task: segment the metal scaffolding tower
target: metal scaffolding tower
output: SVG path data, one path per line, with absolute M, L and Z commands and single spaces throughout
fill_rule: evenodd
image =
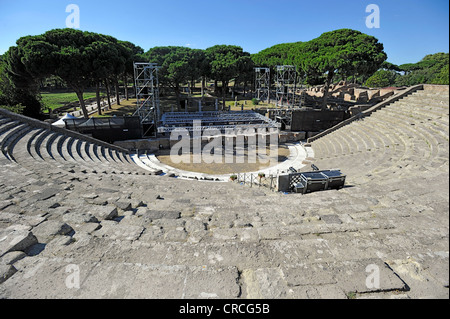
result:
M 158 75 L 158 66 L 153 63 L 146 63 L 136 62 L 134 65 L 135 83 L 136 87 L 137 109 L 133 116 L 139 116 L 141 120 L 141 124 L 154 127 L 156 132 L 156 127 L 161 116 L 160 111 L 159 86 Z
M 259 99 L 257 100 L 263 101 L 267 100 L 269 104 L 270 100 L 270 68 L 255 68 L 256 79 L 255 86 L 255 91 L 256 95 L 255 98 Z
M 297 108 L 296 97 L 296 75 L 297 77 L 296 67 L 291 65 L 285 65 L 281 66 L 276 66 L 276 106 L 280 108 Z

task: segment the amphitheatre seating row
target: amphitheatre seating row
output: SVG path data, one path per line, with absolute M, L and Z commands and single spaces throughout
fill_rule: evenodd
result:
M 96 173 L 111 174 L 150 174 L 151 172 L 142 169 L 134 163 L 127 151 L 113 146 L 109 146 L 105 143 L 81 136 L 73 136 L 73 133 L 61 129 L 57 129 L 20 120 L 17 115 L 15 120 L 7 115 L 9 113 L 2 112 L 0 115 L 0 147 L 3 155 L 7 160 L 16 162 L 23 166 L 32 168 L 33 166 L 52 167 L 56 170 L 66 170 L 87 171 Z
M 449 133 L 448 120 L 449 114 L 448 91 L 437 90 L 431 86 L 425 86 L 425 89 L 414 93 L 373 113 L 369 116 L 353 122 L 313 142 L 312 146 L 315 152 L 315 158 L 317 165 L 338 167 L 342 169 L 350 176 L 360 177 L 360 180 L 372 180 L 377 177 L 391 175 L 400 177 L 420 172 L 438 170 L 448 171 Z

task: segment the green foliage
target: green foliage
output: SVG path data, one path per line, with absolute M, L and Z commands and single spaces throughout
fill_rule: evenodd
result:
M 26 107 L 21 104 L 16 104 L 18 105 L 0 105 L 0 109 L 1 108 L 5 109 L 14 113 L 21 114 L 23 114 L 23 112 L 25 108 Z
M 382 63 L 381 68 L 381 69 L 390 71 L 394 71 L 398 72 L 402 71 L 400 67 L 397 65 L 391 63 L 387 61 L 386 61 Z
M 365 85 L 369 87 L 379 88 L 388 87 L 394 85 L 397 77 L 398 76 L 396 72 L 392 71 L 384 70 L 379 70 L 366 81 Z
M 131 69 L 126 64 L 139 58 L 143 50 L 128 42 L 119 41 L 113 37 L 100 34 L 72 29 L 55 29 L 38 36 L 28 36 L 18 39 L 16 47 L 11 47 L 6 54 L 7 73 L 14 85 L 19 89 L 25 89 L 38 96 L 37 81 L 50 77 L 58 77 L 74 90 L 80 103 L 85 116 L 88 116 L 84 103 L 83 92 L 93 83 L 97 83 L 103 79 L 110 78 L 117 84 L 118 77 L 123 74 L 130 73 Z
M 354 30 L 346 29 L 342 29 L 323 34 L 319 37 L 310 41 L 303 46 L 301 52 L 300 57 L 302 69 L 308 74 L 316 76 L 323 74 L 327 74 L 327 80 L 332 79 L 335 74 L 342 74 L 347 76 L 354 75 L 371 75 L 378 70 L 387 57 L 383 46 L 376 38 Z
M 206 57 L 204 51 L 178 46 L 168 46 L 164 47 L 154 47 L 144 54 L 148 61 L 155 63 L 160 67 L 158 75 L 161 84 L 173 88 L 177 98 L 177 106 L 178 110 L 181 110 L 180 99 L 180 86 L 184 83 L 194 80 L 204 75 L 209 73 L 209 64 L 206 60 Z
M 399 68 L 406 73 L 402 76 L 398 77 L 396 81 L 396 86 L 410 86 L 420 84 L 449 84 L 449 77 L 448 73 L 449 57 L 449 53 L 438 53 L 425 56 L 422 60 L 417 63 L 402 64 Z
M 244 52 L 242 48 L 238 46 L 230 45 L 217 45 L 206 49 L 206 56 L 210 62 L 210 66 L 211 74 L 212 78 L 223 82 L 227 82 L 239 75 L 240 71 L 244 69 L 244 67 L 247 68 L 250 63 L 250 55 L 248 52 Z
M 324 81 L 325 85 L 325 92 L 322 103 L 322 108 L 325 108 L 328 96 L 329 87 L 336 75 L 345 78 L 352 76 L 359 76 L 368 77 L 378 70 L 382 64 L 387 58 L 383 45 L 375 37 L 367 35 L 358 31 L 349 29 L 342 29 L 324 33 L 319 37 L 308 42 L 297 44 L 291 54 L 294 63 L 306 76 L 307 83 L 313 85 Z
M 256 65 L 271 67 L 278 65 L 296 65 L 299 76 L 309 85 L 315 85 L 329 83 L 335 78 L 346 79 L 349 77 L 365 78 L 366 79 L 379 69 L 381 65 L 389 69 L 396 68 L 393 64 L 384 63 L 387 57 L 382 44 L 375 38 L 355 30 L 347 29 L 342 29 L 323 33 L 320 37 L 307 42 L 286 43 L 273 46 L 251 56 Z
M 200 50 L 174 46 L 156 47 L 145 53 L 143 49 L 130 42 L 118 40 L 111 36 L 71 29 L 55 29 L 40 35 L 23 37 L 0 58 L 0 105 L 5 105 L 10 109 L 34 117 L 38 117 L 42 107 L 38 83 L 50 78 L 53 83 L 59 82 L 73 89 L 83 109 L 84 105 L 83 95 L 87 87 L 106 79 L 112 80 L 117 87 L 120 76 L 133 76 L 133 62 L 151 61 L 160 65 L 159 75 L 161 84 L 172 87 L 180 99 L 180 87 L 183 83 L 208 78 L 221 82 L 226 89 L 229 82 L 244 83 L 252 82 L 254 75 L 253 69 L 255 65 L 273 68 L 277 65 L 296 65 L 299 77 L 303 82 L 310 85 L 325 84 L 327 89 L 333 80 L 353 79 L 372 87 L 411 85 L 422 83 L 449 84 L 449 53 L 429 54 L 417 63 L 411 63 L 398 66 L 386 61 L 387 57 L 383 46 L 375 37 L 350 29 L 342 29 L 324 33 L 320 36 L 307 42 L 284 43 L 276 45 L 251 55 L 238 46 L 230 45 L 217 45 L 204 50 Z M 49 96 L 44 96 L 44 107 L 57 107 L 48 100 Z M 324 105 L 327 98 L 328 90 L 324 96 Z M 225 100 L 226 90 L 222 92 Z
M 255 98 L 252 99 L 252 104 L 256 106 L 257 105 L 259 105 L 259 100 Z
M 447 63 L 441 70 L 434 78 L 431 83 L 434 84 L 449 85 L 449 66 Z
M 194 51 L 190 48 L 177 46 L 170 46 L 166 47 L 155 47 L 149 50 L 145 55 L 150 62 L 155 63 L 160 67 L 159 74 L 159 80 L 163 83 L 175 88 L 180 86 L 181 83 L 187 82 L 190 78 L 191 73 L 196 72 L 195 64 L 196 64 Z
M 301 42 L 296 43 L 285 43 L 279 44 L 263 50 L 256 54 L 252 54 L 252 59 L 256 65 L 267 67 L 274 67 L 278 65 L 290 65 L 294 63 L 292 59 L 295 55 L 295 48 L 301 44 Z
M 41 107 L 39 96 L 37 93 L 37 85 L 29 79 L 18 81 L 19 85 L 12 81 L 11 78 L 20 78 L 13 74 L 9 73 L 8 64 L 6 54 L 0 58 L 0 106 L 13 112 L 37 118 L 39 115 Z

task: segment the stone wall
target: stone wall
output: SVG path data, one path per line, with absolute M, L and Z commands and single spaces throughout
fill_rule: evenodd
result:
M 351 83 L 350 85 L 344 81 L 339 82 L 330 86 L 330 96 L 337 99 L 341 99 L 346 102 L 365 103 L 378 103 L 395 94 L 399 92 L 405 88 L 397 88 L 393 87 L 377 89 L 378 88 L 373 88 L 361 87 L 360 85 Z M 324 85 L 312 87 L 307 89 L 306 92 L 309 96 L 314 97 L 322 98 L 324 91 Z

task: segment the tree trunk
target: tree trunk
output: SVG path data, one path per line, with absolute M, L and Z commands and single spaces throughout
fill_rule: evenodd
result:
M 100 98 L 100 90 L 99 81 L 96 81 L 96 99 L 98 111 L 98 115 L 102 115 L 102 110 Z
M 204 97 L 204 93 L 205 89 L 206 80 L 205 76 L 202 76 L 202 81 L 201 94 L 202 98 Z
M 80 90 L 75 90 L 75 92 L 77 96 L 80 103 L 81 108 L 83 113 L 84 118 L 88 119 L 89 117 L 88 110 L 87 112 L 86 106 L 84 101 L 83 92 Z
M 124 85 L 124 89 L 125 97 L 127 101 L 129 100 L 127 80 L 127 75 L 124 75 L 123 79 Z
M 111 110 L 112 106 L 111 105 L 110 92 L 110 88 L 108 79 L 106 79 L 104 80 L 107 96 L 108 106 L 108 110 Z
M 175 90 L 176 98 L 177 108 L 178 112 L 181 112 L 181 107 L 180 90 L 179 85 L 177 84 L 174 89 Z
M 114 82 L 116 97 L 117 101 L 117 105 L 121 105 L 120 102 L 120 98 L 119 85 L 118 78 L 116 77 L 114 77 Z
M 328 75 L 327 80 L 324 88 L 324 92 L 322 104 L 322 110 L 326 110 L 327 108 L 327 103 L 329 92 L 329 88 L 333 79 L 334 75 L 334 72 L 332 71 L 328 73 Z
M 228 86 L 226 81 L 222 81 L 222 111 L 225 111 L 226 109 L 226 89 Z
M 195 79 L 192 79 L 191 81 L 191 85 L 190 94 L 193 95 L 194 93 L 195 86 L 196 82 Z

